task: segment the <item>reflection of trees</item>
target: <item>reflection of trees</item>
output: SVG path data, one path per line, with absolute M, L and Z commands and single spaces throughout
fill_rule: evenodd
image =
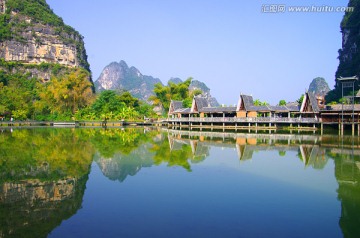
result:
M 339 223 L 343 233 L 344 237 L 360 237 L 360 215 L 359 217 L 360 211 L 360 156 L 352 154 L 351 150 L 346 150 L 351 153 L 344 152 L 340 154 L 333 151 L 331 153 L 334 159 L 335 163 L 335 175 L 339 185 L 338 191 L 338 198 L 341 202 L 341 217 Z
M 65 177 L 80 177 L 88 174 L 94 150 L 88 141 L 88 135 L 81 130 L 63 129 L 46 129 L 24 130 L 15 130 L 13 133 L 7 132 L 0 134 L 0 181 L 8 181 L 24 179 L 31 179 L 52 180 L 61 179 Z
M 91 142 L 102 157 L 107 158 L 111 158 L 117 153 L 125 154 L 129 154 L 133 150 L 135 149 L 141 144 L 148 141 L 151 141 L 152 137 L 155 136 L 155 132 L 151 131 L 144 134 L 144 129 L 138 128 L 130 128 L 125 130 L 121 129 L 95 130 L 91 138 Z
M 146 130 L 139 128 L 129 128 L 125 129 L 97 130 L 91 139 L 91 141 L 97 150 L 98 152 L 95 157 L 95 160 L 105 176 L 112 180 L 124 181 L 128 175 L 134 176 L 142 167 L 150 167 L 153 163 L 152 156 L 153 158 L 153 153 L 148 152 L 152 145 L 150 143 L 157 134 L 157 131 Z
M 0 237 L 44 237 L 64 220 L 72 216 L 81 207 L 82 199 L 85 189 L 85 185 L 87 180 L 94 151 L 88 141 L 88 135 L 81 130 L 63 129 L 46 129 L 24 130 L 16 130 L 12 133 L 6 131 L 0 134 Z
M 162 140 L 157 142 L 156 142 L 151 150 L 151 151 L 155 152 L 154 160 L 154 164 L 158 165 L 162 163 L 167 163 L 168 166 L 180 166 L 184 168 L 189 171 L 191 171 L 191 167 L 189 161 L 188 161 L 192 156 L 192 149 L 190 145 L 185 143 L 178 145 L 179 148 L 178 148 L 171 150 L 170 147 L 169 140 L 165 139 Z

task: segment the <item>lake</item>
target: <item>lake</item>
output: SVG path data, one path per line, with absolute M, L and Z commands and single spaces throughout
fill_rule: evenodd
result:
M 360 237 L 360 137 L 307 134 L 272 134 L 268 132 L 259 133 L 179 131 L 156 128 L 17 128 L 0 128 L 0 237 Z

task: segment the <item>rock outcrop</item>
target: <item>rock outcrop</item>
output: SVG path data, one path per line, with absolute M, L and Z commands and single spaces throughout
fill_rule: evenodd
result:
M 360 76 L 360 51 L 359 47 L 360 37 L 360 0 L 350 0 L 348 6 L 348 7 L 352 7 L 352 11 L 346 12 L 340 25 L 341 29 L 342 37 L 342 48 L 338 50 L 339 54 L 338 58 L 339 60 L 339 64 L 337 70 L 335 74 L 335 88 L 331 91 L 330 91 L 326 97 L 326 102 L 337 101 L 341 96 L 341 85 L 336 78 L 343 77 L 356 76 Z M 355 90 L 359 90 L 359 84 L 355 84 Z
M 120 62 L 113 62 L 104 68 L 101 74 L 95 83 L 95 87 L 97 92 L 104 90 L 118 90 L 120 91 L 125 90 L 130 92 L 133 96 L 145 101 L 148 101 L 148 98 L 152 95 L 154 95 L 153 91 L 155 83 L 161 83 L 160 79 L 149 76 L 143 75 L 137 68 L 133 67 L 128 67 L 125 61 L 121 60 Z
M 72 27 L 65 25 L 61 18 L 55 15 L 45 0 L 14 0 L 10 1 L 4 0 L 0 0 L 0 7 L 1 21 L 0 28 L 1 32 L 0 41 L 0 58 L 2 59 L 1 70 L 6 71 L 6 62 L 16 62 L 18 65 L 9 73 L 22 72 L 30 72 L 35 66 L 40 64 L 59 65 L 66 68 L 82 67 L 90 72 L 90 70 L 84 45 L 83 37 L 75 30 Z M 42 67 L 36 72 L 32 71 L 31 76 L 45 79 L 52 75 L 51 67 Z
M 326 82 L 324 78 L 320 77 L 316 77 L 318 78 L 314 78 L 310 84 L 309 87 L 308 91 L 313 93 L 318 96 L 325 96 L 330 90 L 330 89 L 327 82 Z
M 95 87 L 97 92 L 104 90 L 108 90 L 129 91 L 133 96 L 145 101 L 152 103 L 147 99 L 152 95 L 154 95 L 154 85 L 157 83 L 163 84 L 160 79 L 151 76 L 143 75 L 138 69 L 133 66 L 129 67 L 125 61 L 121 60 L 120 62 L 113 62 L 106 66 L 103 70 L 99 77 L 95 82 Z M 199 89 L 203 92 L 203 96 L 208 98 L 212 101 L 212 105 L 219 106 L 219 104 L 216 99 L 211 96 L 210 91 L 206 84 L 197 80 L 193 80 L 189 86 L 189 90 Z M 177 84 L 184 81 L 179 78 L 171 78 L 167 83 L 171 82 Z

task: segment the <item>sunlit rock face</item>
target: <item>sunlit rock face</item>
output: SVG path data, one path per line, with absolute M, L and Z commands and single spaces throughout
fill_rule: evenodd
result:
M 14 73 L 19 72 L 24 73 L 29 73 L 34 77 L 45 79 L 49 79 L 53 71 L 48 67 L 29 67 L 35 65 L 40 65 L 41 63 L 52 64 L 57 64 L 61 66 L 69 68 L 80 67 L 90 71 L 89 64 L 87 60 L 87 56 L 84 44 L 83 36 L 71 27 L 64 24 L 61 19 L 55 15 L 45 1 L 37 0 L 42 7 L 40 11 L 49 14 L 48 18 L 58 19 L 57 24 L 50 24 L 35 18 L 27 13 L 32 11 L 25 9 L 17 10 L 9 7 L 6 0 L 1 0 L 0 5 L 0 14 L 8 19 L 6 27 L 11 31 L 11 36 L 4 36 L 0 37 L 0 58 L 7 62 L 15 62 L 23 64 L 15 66 L 9 73 Z M 1 70 L 7 71 L 7 67 L 0 67 Z
M 134 96 L 142 100 L 148 101 L 149 97 L 152 95 L 154 95 L 153 90 L 156 83 L 162 84 L 160 80 L 151 76 L 143 75 L 137 68 L 133 67 L 128 67 L 125 61 L 121 60 L 120 62 L 113 62 L 106 66 L 95 83 L 96 91 L 109 90 L 125 90 L 130 92 Z

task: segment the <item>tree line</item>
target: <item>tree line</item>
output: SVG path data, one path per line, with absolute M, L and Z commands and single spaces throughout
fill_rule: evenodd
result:
M 117 91 L 107 90 L 97 93 L 93 93 L 93 84 L 89 80 L 90 76 L 89 72 L 82 68 L 78 68 L 52 76 L 50 80 L 46 81 L 32 77 L 28 74 L 18 73 L 11 74 L 0 70 L 0 118 L 3 120 L 11 120 L 9 119 L 19 120 L 56 121 L 81 120 L 140 120 L 145 117 L 152 118 L 159 116 L 153 111 L 154 107 L 162 108 L 162 113 L 165 114 L 169 107 L 171 99 L 184 101 L 184 106 L 191 106 L 192 97 L 201 93 L 201 90 L 188 91 L 192 79 L 190 78 L 184 82 L 179 84 L 170 83 L 166 86 L 159 84 L 155 85 L 154 94 L 148 99 L 153 103 L 151 105 L 134 97 L 127 91 Z

